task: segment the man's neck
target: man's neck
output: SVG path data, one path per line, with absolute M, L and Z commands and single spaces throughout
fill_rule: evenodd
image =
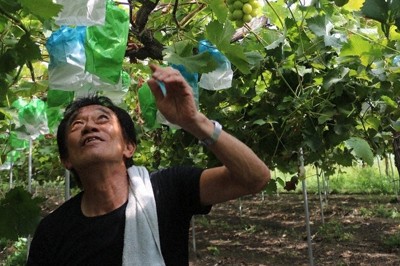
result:
M 82 213 L 86 216 L 91 217 L 103 215 L 112 211 L 123 205 L 127 200 L 128 196 L 129 184 L 126 168 L 116 167 L 100 167 L 92 170 L 86 169 L 88 171 L 80 171 L 82 172 L 79 176 L 81 180 L 84 191 L 81 204 Z

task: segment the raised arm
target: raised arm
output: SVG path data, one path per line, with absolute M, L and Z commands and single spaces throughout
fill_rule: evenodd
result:
M 256 193 L 263 189 L 270 179 L 270 172 L 268 168 L 249 147 L 228 133 L 222 130 L 218 138 L 214 143 L 206 146 L 211 150 L 223 165 L 223 166 L 204 170 L 200 179 L 200 196 L 202 204 L 214 204 L 237 198 L 244 195 Z M 203 114 L 198 111 L 194 100 L 192 90 L 179 71 L 169 67 L 163 68 L 152 64 L 153 76 L 148 83 L 156 99 L 157 107 L 169 122 L 179 125 L 181 128 L 190 133 L 200 140 L 208 138 L 212 135 L 215 129 L 215 124 Z M 164 95 L 157 82 L 164 82 L 167 93 Z

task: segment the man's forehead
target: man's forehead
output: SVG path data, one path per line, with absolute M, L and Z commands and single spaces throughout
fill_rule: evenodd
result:
M 115 114 L 110 108 L 100 105 L 89 105 L 81 107 L 73 113 L 70 120 L 72 120 L 79 116 L 84 115 L 88 115 L 92 113 L 102 113 L 111 115 L 115 115 Z
M 111 113 L 111 114 L 115 113 L 109 108 L 101 105 L 87 105 L 82 107 L 77 110 L 77 113 L 90 112 L 97 111 L 107 113 Z

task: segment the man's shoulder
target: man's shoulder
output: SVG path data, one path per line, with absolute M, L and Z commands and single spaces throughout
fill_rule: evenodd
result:
M 42 219 L 42 224 L 46 224 L 61 223 L 66 220 L 66 217 L 76 214 L 79 209 L 80 204 L 82 195 L 82 191 L 76 195 L 63 203 L 58 207 L 55 209 Z

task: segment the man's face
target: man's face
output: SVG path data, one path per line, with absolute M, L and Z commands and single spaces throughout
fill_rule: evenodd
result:
M 114 112 L 108 108 L 98 105 L 91 105 L 80 108 L 76 115 L 72 117 L 67 127 L 66 138 L 66 143 L 68 151 L 68 156 L 63 162 L 67 169 L 73 168 L 78 171 L 94 164 L 99 164 L 103 165 L 109 163 L 124 164 L 124 159 L 132 156 L 135 146 L 129 143 L 124 139 L 121 126 Z

